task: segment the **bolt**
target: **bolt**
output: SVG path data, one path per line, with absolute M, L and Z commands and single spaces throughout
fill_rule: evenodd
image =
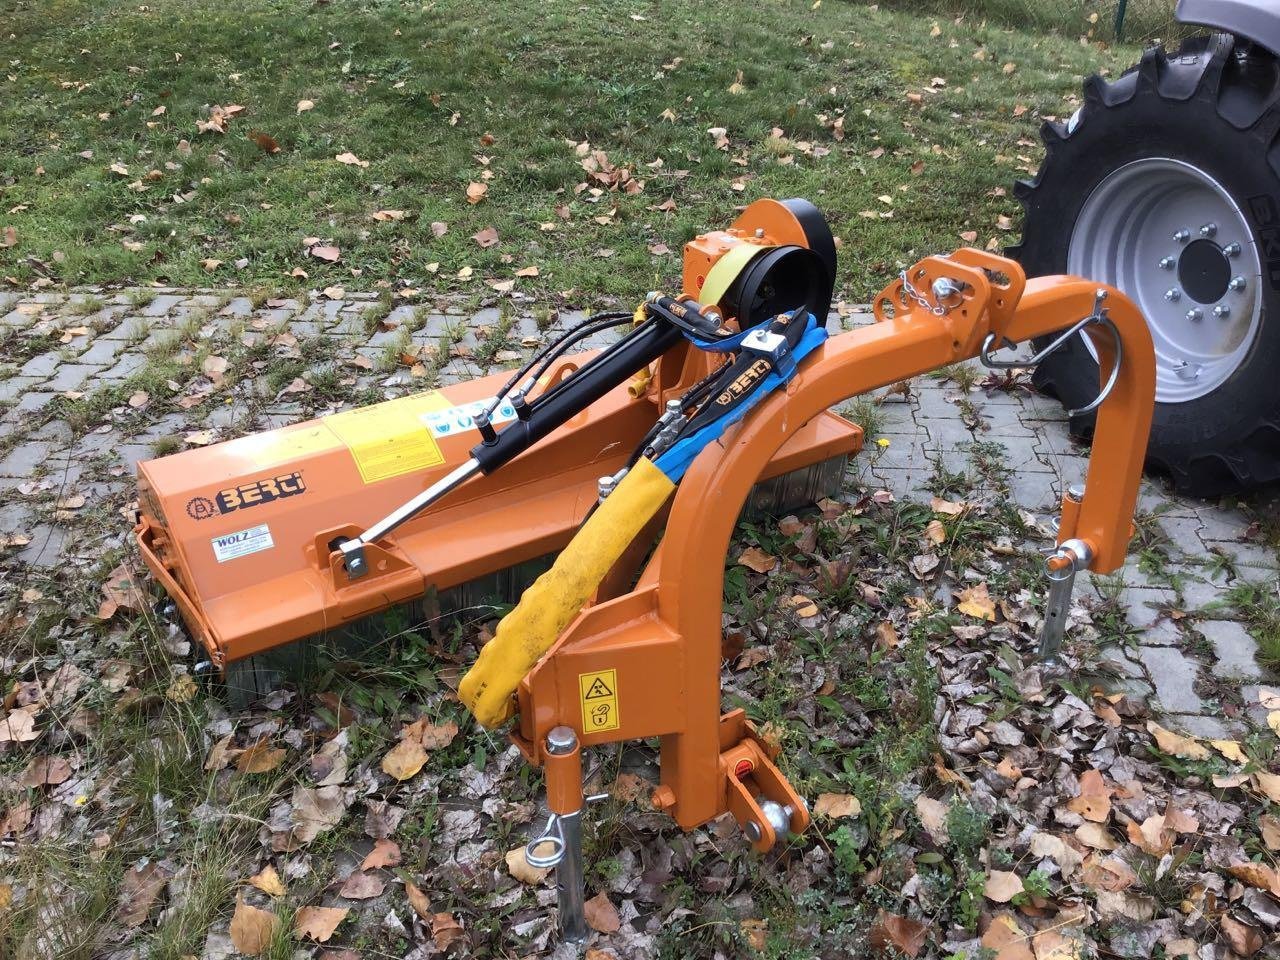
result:
M 1167 256 L 1160 260 L 1159 265 L 1161 269 L 1168 270 L 1172 270 L 1176 264 L 1175 258 Z
M 1190 239 L 1190 231 L 1184 228 L 1185 229 L 1180 229 L 1173 234 L 1173 238 L 1176 242 L 1183 243 Z
M 546 741 L 547 752 L 558 756 L 570 753 L 576 748 L 578 741 L 572 728 L 562 725 L 553 728 L 548 734 Z
M 1244 290 L 1247 284 L 1245 278 L 1241 276 L 1236 276 L 1230 281 L 1229 286 L 1230 289 L 1237 292 Z
M 1199 308 L 1193 308 L 1187 312 L 1185 316 L 1187 320 L 1193 322 L 1200 321 L 1203 317 L 1203 311 Z
M 765 229 L 761 227 L 756 229 L 754 235 L 756 239 L 762 239 L 765 235 Z
M 1171 288 L 1165 292 L 1164 297 L 1168 302 L 1178 302 L 1181 298 L 1181 291 L 1177 288 Z
M 1218 228 L 1216 224 L 1211 222 L 1201 226 L 1199 231 L 1202 237 L 1210 238 L 1216 235 Z
M 1241 252 L 1241 246 L 1238 242 L 1234 242 L 1223 248 L 1223 252 L 1229 257 L 1237 257 Z
M 1199 378 L 1201 371 L 1201 367 L 1197 364 L 1193 364 L 1183 360 L 1173 368 L 1177 376 L 1184 381 L 1193 381 Z
M 1231 311 L 1229 306 L 1225 304 L 1218 304 L 1213 309 L 1214 316 L 1220 319 L 1226 318 L 1230 315 Z

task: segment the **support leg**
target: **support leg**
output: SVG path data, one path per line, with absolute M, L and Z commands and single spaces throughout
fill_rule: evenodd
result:
M 553 854 L 559 898 L 559 915 L 561 940 L 572 943 L 580 943 L 588 937 L 583 907 L 585 902 L 582 836 L 582 814 L 583 808 L 581 752 L 575 731 L 566 726 L 557 726 L 549 732 L 546 743 L 546 774 L 548 805 L 551 815 L 548 833 L 557 829 L 559 836 L 559 849 Z

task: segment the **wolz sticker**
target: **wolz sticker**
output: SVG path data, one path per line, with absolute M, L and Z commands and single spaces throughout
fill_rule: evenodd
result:
M 221 563 L 273 548 L 274 544 L 269 528 L 265 523 L 248 529 L 212 538 L 211 543 L 217 561 Z
M 306 487 L 300 471 L 252 481 L 218 491 L 212 499 L 202 496 L 195 497 L 188 501 L 186 508 L 188 515 L 197 520 L 202 520 L 305 493 Z

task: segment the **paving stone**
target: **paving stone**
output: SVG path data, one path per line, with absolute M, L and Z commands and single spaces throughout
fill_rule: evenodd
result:
M 1261 680 L 1264 675 L 1256 660 L 1257 643 L 1242 624 L 1233 621 L 1217 620 L 1205 620 L 1198 624 L 1198 629 L 1213 646 L 1217 662 L 1212 672 L 1218 676 L 1240 679 Z
M 84 384 L 87 379 L 98 372 L 102 367 L 84 364 L 67 364 L 63 363 L 57 370 L 53 377 L 44 385 L 44 389 L 59 392 L 77 390 Z
M 1218 551 L 1230 558 L 1237 567 L 1260 568 L 1275 571 L 1280 564 L 1280 560 L 1275 549 L 1258 545 L 1226 541 L 1208 540 L 1204 543 L 1208 550 Z
M 134 352 L 122 354 L 114 366 L 97 374 L 99 380 L 124 380 L 141 371 L 147 364 L 145 355 Z
M 1245 732 L 1239 724 L 1229 724 L 1219 717 L 1197 714 L 1169 714 L 1162 718 L 1166 727 L 1176 733 L 1207 739 L 1233 739 Z
M 108 339 L 100 337 L 83 353 L 77 357 L 77 363 L 101 366 L 105 366 L 111 364 L 119 353 L 125 348 L 125 343 L 121 340 Z
M 56 351 L 50 351 L 32 358 L 26 362 L 19 372 L 19 376 L 36 377 L 49 377 L 59 366 L 61 358 Z
M 64 545 L 67 538 L 67 532 L 64 528 L 40 524 L 24 532 L 31 538 L 31 542 L 19 551 L 17 556 L 20 561 L 38 567 L 52 567 L 61 563 Z
M 34 412 L 44 409 L 57 394 L 41 390 L 26 392 L 18 403 L 10 410 L 11 414 L 22 414 Z
M 25 392 L 32 389 L 43 382 L 44 377 L 31 377 L 18 375 L 0 381 L 0 403 L 16 402 Z
M 162 294 L 155 297 L 146 307 L 139 311 L 142 315 L 150 317 L 159 317 L 168 314 L 172 309 L 180 304 L 185 299 L 182 295 Z
M 1206 708 L 1193 689 L 1197 674 L 1196 664 L 1187 658 L 1177 649 L 1158 646 L 1143 646 L 1138 648 L 1138 658 L 1145 667 L 1156 688 L 1156 694 L 1164 711 L 1171 713 L 1201 713 Z
M 1268 714 L 1272 711 L 1261 705 L 1260 694 L 1265 691 L 1271 696 L 1280 697 L 1280 684 L 1270 683 L 1272 684 L 1246 684 L 1241 687 L 1241 697 L 1249 717 L 1260 726 L 1266 726 Z

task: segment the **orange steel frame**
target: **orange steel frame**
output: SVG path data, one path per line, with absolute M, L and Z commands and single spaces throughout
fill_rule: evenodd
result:
M 1075 537 L 1093 551 L 1089 569 L 1102 573 L 1118 568 L 1126 553 L 1153 407 L 1155 373 L 1152 343 L 1144 317 L 1122 292 L 1073 277 L 1051 277 L 1027 281 L 1017 263 L 975 249 L 922 260 L 908 272 L 913 286 L 927 292 L 935 279 L 946 277 L 967 284 L 962 301 L 942 317 L 901 297 L 901 281 L 885 289 L 875 307 L 878 322 L 831 338 L 803 364 L 784 392 L 775 393 L 694 463 L 673 497 L 665 534 L 632 589 L 587 606 L 521 684 L 517 694 L 519 718 L 513 737 L 531 763 L 545 766 L 551 811 L 570 814 L 582 806 L 580 752 L 551 757 L 544 746 L 551 728 L 572 727 L 583 747 L 624 740 L 661 737 L 661 780 L 652 802 L 687 830 L 729 811 L 744 827 L 754 822 L 760 829 L 755 848 L 766 851 L 777 838 L 757 800 L 762 797 L 788 807 L 792 833 L 808 825 L 808 810 L 773 762 L 774 756 L 739 711 L 720 715 L 721 621 L 724 559 L 741 505 L 779 447 L 816 417 L 847 398 L 976 356 L 989 332 L 1014 343 L 1053 333 L 1093 313 L 1097 291 L 1107 290 L 1106 308 L 1123 344 L 1123 360 L 1115 387 L 1100 409 L 1083 499 L 1066 504 L 1058 543 Z M 579 688 L 580 675 L 616 670 L 617 728 L 595 733 L 588 727 Z M 1115 360 L 1112 339 L 1089 327 L 1105 381 Z

